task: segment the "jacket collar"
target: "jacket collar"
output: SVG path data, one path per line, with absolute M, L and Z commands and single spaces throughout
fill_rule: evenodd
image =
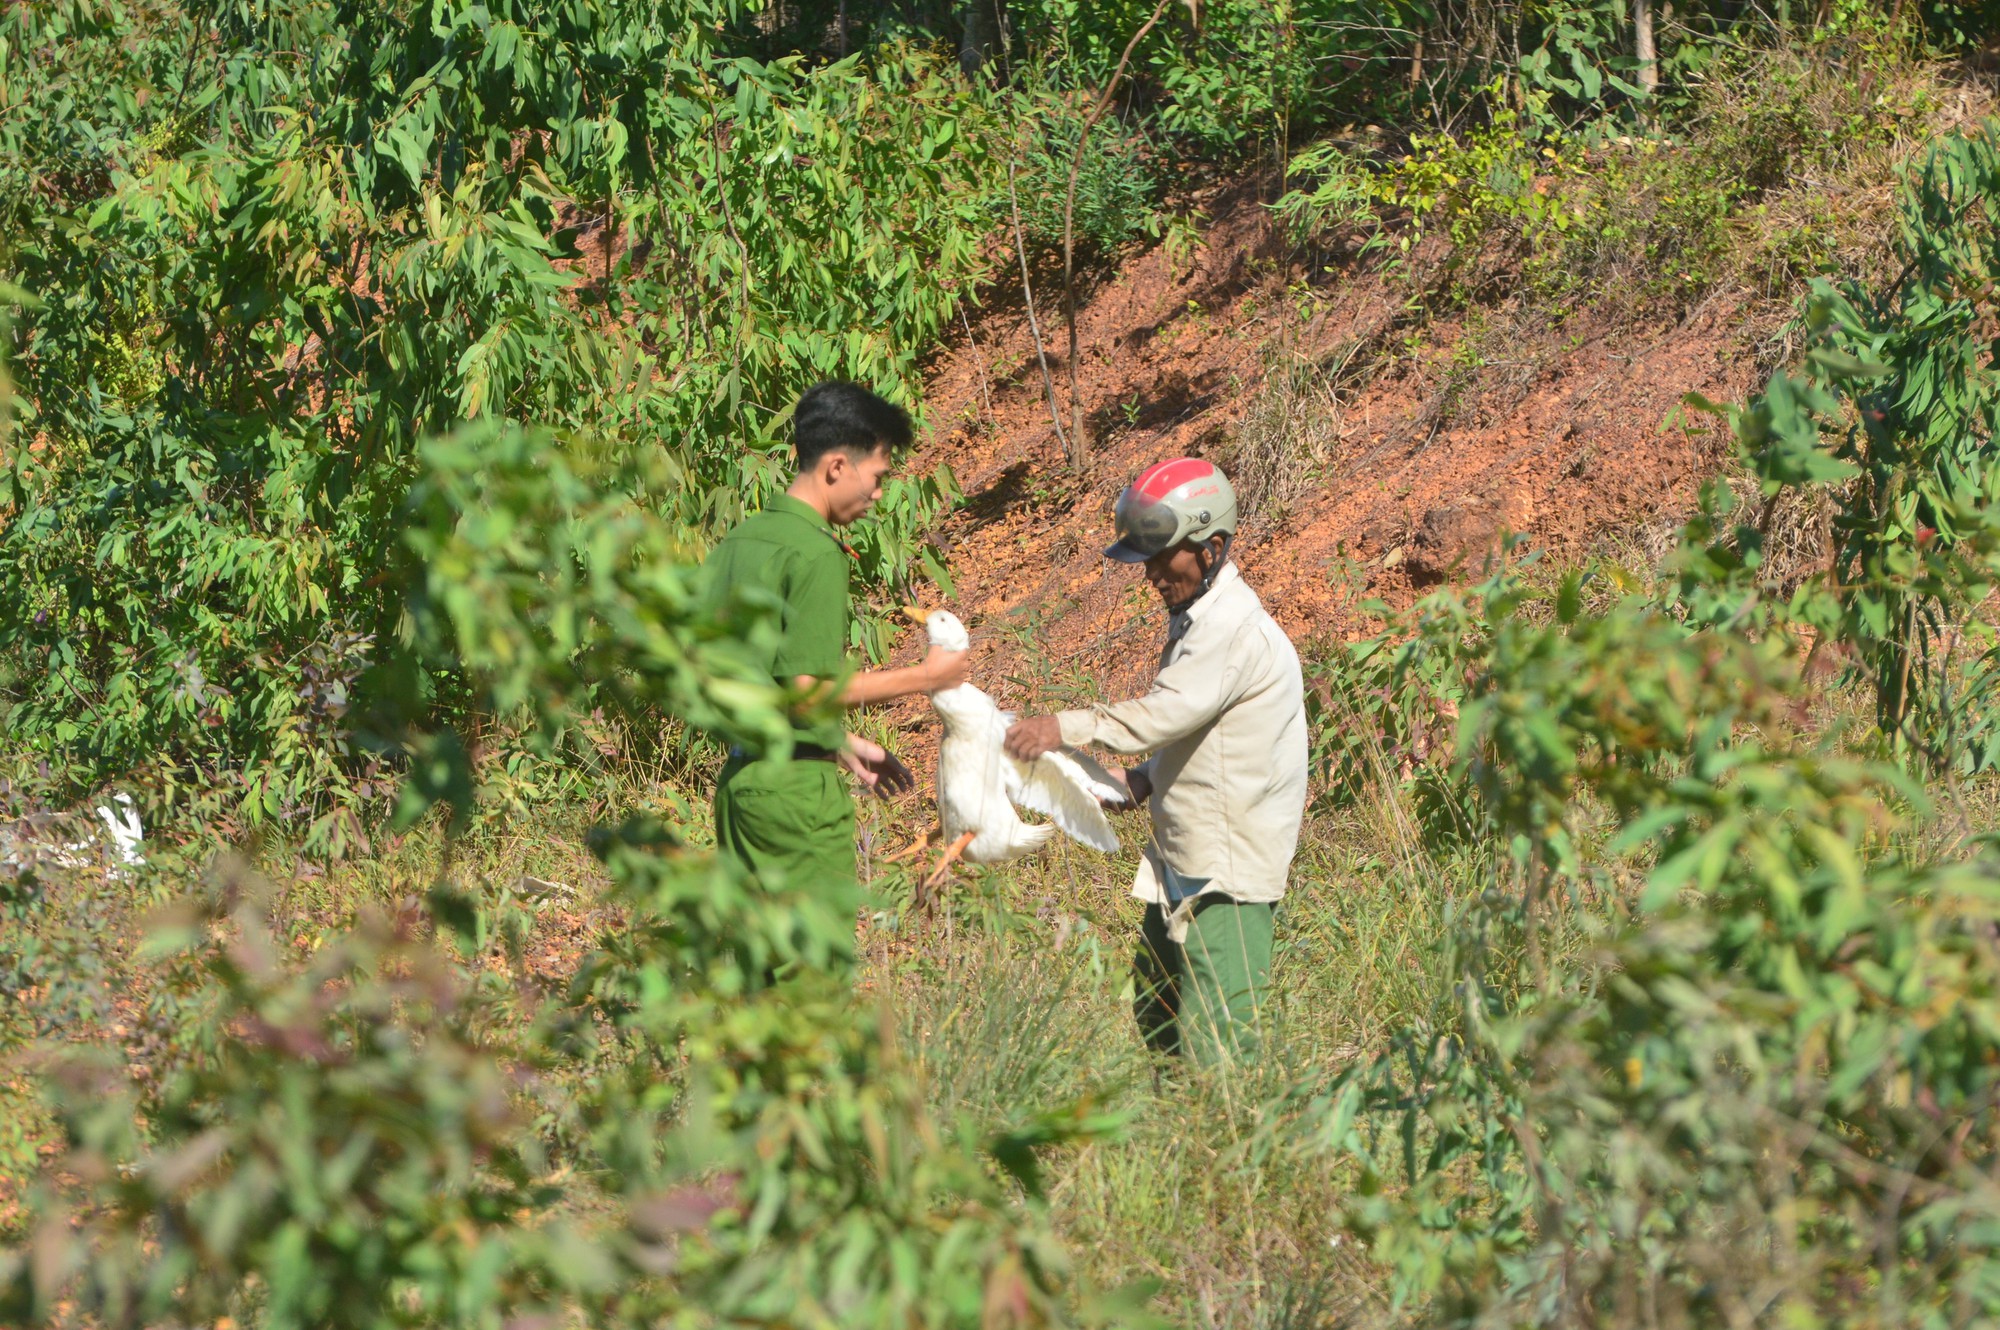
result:
M 1235 563 L 1231 558 L 1216 573 L 1207 592 L 1197 599 L 1186 611 L 1190 619 L 1198 621 L 1213 611 L 1213 607 L 1226 589 L 1241 581 L 1240 574 Z
M 1232 559 L 1215 572 L 1208 589 L 1184 608 L 1170 615 L 1167 639 L 1168 647 L 1183 639 L 1196 623 L 1211 613 L 1218 600 L 1225 597 L 1231 588 L 1240 583 L 1240 575 Z
M 810 505 L 786 492 L 781 492 L 768 499 L 765 511 L 780 512 L 802 518 L 814 526 L 831 534 L 833 530 L 829 521 Z
M 810 505 L 788 493 L 781 493 L 772 497 L 763 511 L 790 515 L 805 521 L 832 541 L 850 560 L 859 561 L 859 553 L 846 541 L 831 522 Z

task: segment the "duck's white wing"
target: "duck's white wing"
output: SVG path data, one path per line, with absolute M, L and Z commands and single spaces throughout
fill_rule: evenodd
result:
M 1126 802 L 1129 793 L 1122 780 L 1102 765 L 1085 750 L 1071 747 L 1064 747 L 1057 751 L 1072 762 L 1089 781 L 1087 787 L 1099 801 L 1116 804 Z
M 1045 754 L 1029 763 L 1006 762 L 1009 797 L 1019 806 L 1045 815 L 1071 838 L 1104 852 L 1116 852 L 1119 840 L 1099 804 L 1105 800 L 1119 802 L 1126 794 L 1097 763 L 1074 750 L 1060 749 Z

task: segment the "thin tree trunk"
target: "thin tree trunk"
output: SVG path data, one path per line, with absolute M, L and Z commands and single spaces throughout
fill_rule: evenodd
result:
M 982 403 L 986 414 L 986 423 L 990 426 L 997 426 L 997 418 L 993 410 L 986 359 L 971 326 L 963 302 L 959 309 L 963 326 L 967 335 L 968 345 L 974 354 L 979 376 Z
M 1150 16 L 1129 40 L 1108 82 L 1083 122 L 1067 182 L 1063 234 L 1065 311 L 1068 339 L 1068 368 L 1070 399 L 1070 435 L 1068 453 L 1072 467 L 1081 469 L 1088 461 L 1088 440 L 1080 405 L 1079 356 L 1074 277 L 1074 204 L 1081 165 L 1091 130 L 1111 104 L 1119 82 L 1137 45 L 1152 30 L 1173 0 L 1159 0 Z
M 1639 85 L 1649 98 L 1657 91 L 1659 80 L 1657 56 L 1655 42 L 1652 0 L 1633 0 L 1633 21 Z
M 1002 84 L 1012 86 L 1011 64 L 1011 37 L 1005 0 L 991 0 L 997 51 L 1000 62 L 1000 76 Z
M 1071 456 L 1070 444 L 1064 433 L 1053 381 L 1035 310 L 1015 181 L 1015 163 L 1010 159 L 1008 166 L 1009 198 L 1012 212 L 1013 226 L 1022 277 L 1025 308 L 1046 392 L 1052 422 L 1058 441 L 1066 456 Z

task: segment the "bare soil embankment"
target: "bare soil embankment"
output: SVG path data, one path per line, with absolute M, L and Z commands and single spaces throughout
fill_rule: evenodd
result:
M 1204 245 L 1177 265 L 1162 246 L 1128 258 L 1079 305 L 1083 398 L 1092 411 L 1089 474 L 1066 468 L 1017 280 L 988 291 L 985 311 L 938 358 L 929 377 L 929 430 L 911 466 L 951 465 L 967 499 L 941 530 L 985 685 L 1016 703 L 1032 693 L 1131 690 L 1149 677 L 1159 625 L 1152 595 L 1131 569 L 1102 560 L 1112 498 L 1130 474 L 1158 459 L 1189 453 L 1280 478 L 1246 521 L 1235 550 L 1240 567 L 1296 641 L 1329 643 L 1370 632 L 1369 599 L 1404 605 L 1444 580 L 1476 574 L 1504 530 L 1563 558 L 1613 537 L 1659 547 L 1719 462 L 1719 442 L 1704 420 L 1689 425 L 1681 401 L 1691 391 L 1722 402 L 1743 397 L 1761 376 L 1765 343 L 1788 311 L 1718 292 L 1674 324 L 1638 321 L 1622 310 L 1539 310 L 1522 299 L 1420 318 L 1411 313 L 1410 284 L 1357 264 L 1310 271 L 1257 196 L 1243 191 L 1213 200 Z M 1037 286 L 1037 309 L 1060 400 L 1065 402 L 1059 286 Z M 899 716 L 920 743 L 922 709 Z

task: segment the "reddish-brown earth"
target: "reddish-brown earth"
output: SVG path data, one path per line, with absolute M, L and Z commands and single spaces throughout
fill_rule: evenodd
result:
M 1693 390 L 1719 402 L 1742 398 L 1757 376 L 1755 348 L 1772 315 L 1719 296 L 1674 325 L 1596 310 L 1541 311 L 1522 303 L 1425 319 L 1404 317 L 1410 287 L 1357 264 L 1305 281 L 1306 274 L 1256 197 L 1214 199 L 1205 245 L 1177 269 L 1162 246 L 1129 259 L 1079 307 L 1083 396 L 1093 425 L 1089 473 L 1079 477 L 1064 464 L 1013 266 L 987 294 L 985 312 L 939 356 L 928 378 L 928 430 L 911 467 L 952 466 L 967 498 L 940 533 L 957 583 L 957 610 L 974 631 L 979 681 L 1008 699 L 1133 691 L 1150 676 L 1159 626 L 1155 600 L 1133 569 L 1103 561 L 1111 501 L 1126 478 L 1150 462 L 1185 453 L 1229 463 L 1278 432 L 1268 424 L 1273 365 L 1345 365 L 1347 390 L 1293 417 L 1328 438 L 1324 459 L 1297 496 L 1247 519 L 1235 549 L 1242 570 L 1295 640 L 1333 642 L 1373 630 L 1363 601 L 1406 604 L 1440 581 L 1476 572 L 1504 528 L 1559 557 L 1574 556 L 1615 533 L 1658 541 L 1718 463 L 1713 433 L 1684 425 L 1681 398 Z M 1067 424 L 1059 286 L 1054 279 L 1036 283 L 1037 312 Z M 927 718 L 914 706 L 896 716 L 917 740 Z

